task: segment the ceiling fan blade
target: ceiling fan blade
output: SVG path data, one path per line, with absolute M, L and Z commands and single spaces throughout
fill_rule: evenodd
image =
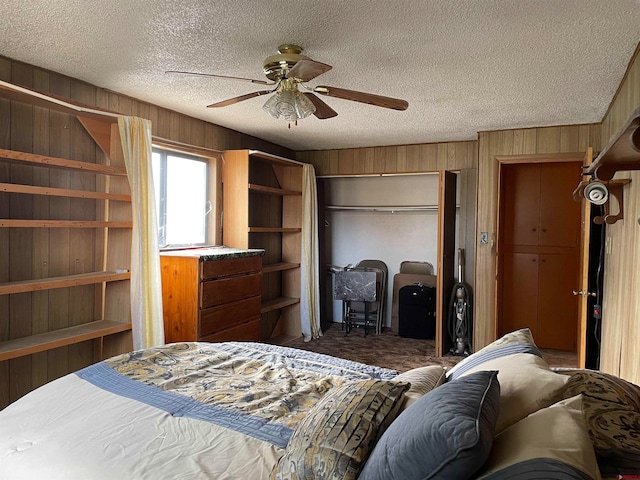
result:
M 304 95 L 313 103 L 316 108 L 314 115 L 319 119 L 325 119 L 334 117 L 338 115 L 333 109 L 322 100 L 314 94 L 309 92 L 305 92 Z
M 273 92 L 273 90 L 261 90 L 263 91 L 258 91 L 236 97 L 219 102 L 208 105 L 207 108 L 214 108 L 223 107 L 235 104 L 245 100 L 253 98 L 259 96 L 269 94 Z
M 303 82 L 306 82 L 332 69 L 332 66 L 323 63 L 308 59 L 301 59 L 289 71 L 286 78 L 295 78 Z
M 250 82 L 255 84 L 268 85 L 274 85 L 276 82 L 269 82 L 262 80 L 251 79 L 242 77 L 229 76 L 213 74 L 201 73 L 196 72 L 176 71 L 165 71 L 166 74 L 177 74 L 194 76 L 205 77 L 219 78 L 244 81 Z
M 334 97 L 359 102 L 390 109 L 399 110 L 406 110 L 408 107 L 408 102 L 404 100 L 361 92 L 326 86 L 319 86 L 312 90 L 317 93 Z

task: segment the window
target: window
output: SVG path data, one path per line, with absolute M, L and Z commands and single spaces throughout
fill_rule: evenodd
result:
M 209 164 L 208 159 L 160 149 L 154 148 L 152 154 L 152 164 L 159 229 L 158 235 L 160 248 L 166 248 L 207 244 L 207 217 L 211 211 L 211 203 L 208 197 L 208 174 Z

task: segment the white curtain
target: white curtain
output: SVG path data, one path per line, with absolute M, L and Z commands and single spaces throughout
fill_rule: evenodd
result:
M 157 220 L 152 172 L 152 126 L 150 121 L 138 117 L 120 116 L 118 122 L 127 173 L 131 189 L 133 226 L 132 235 L 131 280 L 131 301 L 133 344 L 135 350 L 164 344 L 164 333 L 162 299 Z
M 318 241 L 318 223 L 316 181 L 314 167 L 310 164 L 304 164 L 303 169 L 302 194 L 302 248 L 301 271 L 301 328 L 305 342 L 323 335 L 320 329 L 319 281 L 318 260 L 319 256 Z

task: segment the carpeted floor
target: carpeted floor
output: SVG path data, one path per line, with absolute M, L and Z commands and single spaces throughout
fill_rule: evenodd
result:
M 435 357 L 435 340 L 424 340 L 399 337 L 388 329 L 384 329 L 381 334 L 369 333 L 366 337 L 362 328 L 352 330 L 347 336 L 339 324 L 332 324 L 328 330 L 324 332 L 321 338 L 306 343 L 301 338 L 288 342 L 287 346 L 329 355 L 363 363 L 397 370 L 401 372 L 424 365 L 439 364 L 449 367 L 455 365 L 462 357 L 447 356 L 443 357 Z
M 447 355 L 443 357 L 435 357 L 435 340 L 424 340 L 399 337 L 389 329 L 384 329 L 380 336 L 370 332 L 366 337 L 362 328 L 352 330 L 347 336 L 339 323 L 334 323 L 326 330 L 321 338 L 306 343 L 301 338 L 286 342 L 287 346 L 343 358 L 371 365 L 375 365 L 396 370 L 401 372 L 414 368 L 427 365 L 439 364 L 450 368 L 465 357 Z M 575 367 L 577 363 L 575 354 L 564 352 L 548 350 L 543 350 L 544 358 L 551 367 Z

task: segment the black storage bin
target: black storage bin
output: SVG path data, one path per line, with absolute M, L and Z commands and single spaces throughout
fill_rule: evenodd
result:
M 435 315 L 436 291 L 435 287 L 429 287 L 422 284 L 414 284 L 412 285 L 407 285 L 399 289 L 398 304 L 399 324 L 398 329 L 398 333 L 400 337 L 423 339 L 435 339 Z

